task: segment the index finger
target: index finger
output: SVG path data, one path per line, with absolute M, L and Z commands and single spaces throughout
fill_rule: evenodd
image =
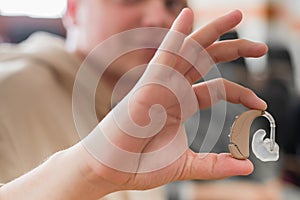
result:
M 194 85 L 193 88 L 196 94 L 199 103 L 199 107 L 202 109 L 207 108 L 221 100 L 225 100 L 232 103 L 237 104 L 241 104 L 250 109 L 266 110 L 267 106 L 266 102 L 261 99 L 251 90 L 247 88 L 230 81 L 220 78 L 219 79 L 215 79 Z

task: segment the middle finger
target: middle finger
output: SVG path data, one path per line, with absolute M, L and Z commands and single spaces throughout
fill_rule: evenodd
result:
M 175 69 L 179 71 L 180 73 L 185 74 L 192 68 L 197 65 L 199 54 L 205 49 L 217 40 L 219 37 L 233 28 L 238 24 L 239 24 L 242 18 L 242 12 L 236 10 L 214 20 L 199 30 L 193 33 L 186 38 L 184 42 L 180 51 L 181 57 L 176 64 Z M 207 57 L 210 55 L 206 54 L 205 56 Z M 199 73 L 199 80 L 201 77 Z M 210 60 L 208 57 L 206 60 Z M 206 74 L 202 74 L 203 77 Z M 187 79 L 191 79 L 188 76 Z

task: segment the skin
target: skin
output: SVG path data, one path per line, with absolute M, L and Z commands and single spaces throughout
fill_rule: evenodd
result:
M 89 0 L 85 1 L 79 0 L 69 0 L 68 3 L 69 7 L 64 19 L 64 23 L 68 31 L 67 44 L 70 51 L 84 58 L 89 54 L 91 50 L 99 44 L 113 35 L 124 31 L 142 27 L 153 27 L 170 28 L 170 27 L 178 14 L 187 4 L 185 0 L 102 0 Z M 144 64 L 149 62 L 153 55 L 153 51 L 143 50 L 144 51 L 135 52 L 119 59 L 114 65 L 106 76 L 113 80 L 117 79 L 131 68 L 140 64 Z M 118 45 L 123 46 L 121 45 L 126 45 L 126 41 L 121 41 Z
M 164 168 L 147 173 L 127 173 L 113 169 L 99 162 L 90 154 L 86 150 L 80 142 L 78 144 L 66 150 L 57 153 L 43 164 L 31 172 L 2 187 L 0 191 L 0 197 L 6 199 L 97 199 L 111 192 L 123 190 L 140 190 L 154 188 L 178 180 L 201 179 L 220 179 L 237 175 L 249 175 L 253 170 L 253 164 L 248 160 L 236 160 L 228 154 L 217 154 L 209 153 L 203 158 L 188 149 L 183 154 L 179 159 Z M 105 132 L 112 142 L 120 147 L 133 152 L 142 153 L 152 151 L 169 141 L 175 134 L 174 130 L 185 121 L 180 116 L 178 110 L 180 106 L 172 94 L 162 87 L 151 84 L 136 92 L 133 97 L 136 101 L 130 103 L 129 109 L 133 119 L 142 119 L 134 121 L 142 125 L 149 123 L 148 111 L 150 106 L 154 104 L 160 104 L 166 109 L 167 121 L 163 129 L 153 137 L 145 138 L 138 138 L 130 136 L 115 126 L 110 126 L 114 123 L 109 116 L 100 124 L 103 128 L 108 127 L 111 132 Z M 189 35 L 193 22 L 193 12 L 189 9 L 184 9 L 174 23 L 171 29 L 186 34 L 207 49 L 214 61 L 219 62 L 232 60 L 241 56 L 250 57 L 258 57 L 264 55 L 267 51 L 267 47 L 263 44 L 242 40 L 238 40 L 219 43 L 215 42 L 218 37 L 236 26 L 242 19 L 241 11 L 234 11 L 213 21 L 206 26 Z M 195 85 L 191 84 L 200 78 L 200 74 L 194 73 L 193 67 L 172 54 L 165 51 L 158 51 L 148 65 L 149 70 L 144 75 L 156 72 L 155 64 L 160 63 L 173 68 L 183 75 L 189 82 L 197 97 L 199 108 L 205 108 L 220 100 L 224 100 L 234 103 L 242 104 L 249 108 L 264 110 L 268 107 L 265 102 L 258 97 L 249 89 L 223 79 L 217 79 Z M 208 93 L 209 84 L 215 88 L 213 95 Z M 164 41 L 171 45 L 174 41 L 167 37 Z M 226 95 L 220 90 L 224 84 Z M 215 101 L 209 101 L 211 95 Z M 145 79 L 145 84 L 152 79 Z M 186 141 L 182 139 L 183 147 Z M 138 166 L 144 163 L 140 160 Z M 126 158 L 120 162 L 127 162 Z M 164 74 L 159 75 L 162 79 Z M 163 94 L 164 98 L 160 98 Z
M 165 28 L 169 29 L 176 17 L 187 4 L 186 0 L 89 0 L 85 1 L 81 0 L 68 0 L 68 8 L 63 20 L 67 31 L 67 38 L 66 43 L 68 51 L 76 55 L 83 60 L 87 57 L 92 50 L 104 41 L 115 34 L 123 32 L 127 30 L 132 30 L 136 28 L 155 27 Z M 110 66 L 106 68 L 105 74 L 101 78 L 99 86 L 104 84 L 109 93 L 114 89 L 116 84 L 121 77 L 130 70 L 137 66 L 143 65 L 148 63 L 155 53 L 155 49 L 140 49 L 121 56 L 113 62 Z M 122 85 L 122 91 L 128 91 L 132 88 L 132 84 L 138 80 L 141 74 L 136 71 L 128 77 L 128 81 Z M 128 40 L 115 42 L 114 47 L 120 49 L 132 41 Z M 152 36 L 142 35 L 143 40 L 147 38 L 146 43 L 152 42 Z M 124 97 L 119 93 L 121 95 L 111 100 L 114 102 Z M 106 103 L 110 106 L 110 101 Z M 103 119 L 100 115 L 99 120 Z M 100 92 L 103 89 L 99 88 Z

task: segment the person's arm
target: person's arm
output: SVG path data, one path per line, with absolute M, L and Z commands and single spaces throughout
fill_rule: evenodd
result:
M 68 199 L 72 200 L 81 199 L 97 199 L 118 189 L 107 181 L 100 178 L 90 167 L 98 164 L 97 161 L 93 161 L 93 160 L 81 144 L 79 143 L 73 147 L 55 154 L 42 164 L 33 170 L 9 183 L 0 188 L 0 199 L 8 200 L 12 199 L 13 200 L 17 199 L 21 200 L 44 199 L 62 199 L 66 200 Z M 95 163 L 88 163 L 92 161 Z
M 168 84 L 181 83 L 175 73 L 179 72 L 188 81 L 189 87 L 195 94 L 197 107 L 205 108 L 220 100 L 224 100 L 234 103 L 239 103 L 249 108 L 265 110 L 267 106 L 265 102 L 256 96 L 251 90 L 226 80 L 218 79 L 209 81 L 192 86 L 193 82 L 202 76 L 194 70 L 192 66 L 167 51 L 159 50 L 150 63 L 139 84 L 146 84 L 134 92 L 125 110 L 114 109 L 98 126 L 102 131 L 87 136 L 88 140 L 84 140 L 71 148 L 55 154 L 44 163 L 32 171 L 0 188 L 0 199 L 41 199 L 88 200 L 97 199 L 115 191 L 128 190 L 141 190 L 154 188 L 178 180 L 201 179 L 220 179 L 237 175 L 249 175 L 253 170 L 253 164 L 248 160 L 236 160 L 228 154 L 217 154 L 209 153 L 205 155 L 194 153 L 187 147 L 186 136 L 182 126 L 183 122 L 197 110 L 190 109 L 189 101 L 184 103 L 187 107 L 183 107 L 181 111 L 189 111 L 182 116 L 180 111 L 181 105 L 168 89 L 158 84 L 151 84 L 154 79 L 160 81 L 170 80 Z M 189 36 L 199 43 L 209 54 L 215 62 L 229 61 L 241 56 L 258 57 L 264 55 L 267 50 L 265 45 L 244 40 L 240 40 L 221 42 L 215 42 L 219 36 L 233 28 L 241 21 L 242 17 L 240 11 L 235 11 L 217 19 Z M 149 110 L 154 105 L 160 105 L 161 107 L 152 114 L 160 117 L 160 108 L 165 108 L 165 125 L 154 132 L 149 132 L 149 137 L 145 137 L 144 132 L 138 132 L 134 129 L 123 130 L 115 120 L 114 116 L 123 116 L 121 124 L 126 126 L 132 122 L 143 127 L 150 123 Z M 188 35 L 193 23 L 193 15 L 190 9 L 185 9 L 173 24 L 171 31 L 181 32 Z M 112 145 L 104 148 L 97 143 L 92 137 L 99 138 L 107 138 Z M 164 42 L 164 48 L 171 46 L 174 42 L 178 42 L 177 38 L 167 36 Z M 165 65 L 176 71 L 167 74 L 163 73 Z M 126 118 L 123 113 L 129 110 L 131 118 Z M 189 51 L 188 45 L 183 44 L 182 51 Z M 150 153 L 166 149 L 168 151 L 156 154 Z M 187 92 L 184 87 L 182 92 Z M 211 87 L 214 91 L 208 91 Z M 174 154 L 178 153 L 173 159 Z

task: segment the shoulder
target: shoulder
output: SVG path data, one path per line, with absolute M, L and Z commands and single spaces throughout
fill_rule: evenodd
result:
M 58 80 L 64 78 L 67 76 L 75 74 L 76 72 L 73 67 L 72 56 L 63 48 L 63 40 L 60 38 L 56 38 L 51 35 L 40 34 L 35 34 L 25 41 L 16 45 L 11 44 L 9 45 L 0 45 L 0 90 L 4 87 L 16 87 L 15 90 L 22 89 L 44 88 L 54 84 L 59 86 Z
M 12 59 L 6 60 L 0 60 L 0 88 L 7 87 L 13 87 L 15 88 L 10 88 L 15 90 L 19 88 L 33 87 L 37 87 L 44 86 L 51 83 L 55 80 L 55 73 L 46 65 L 48 64 L 25 57 L 17 57 Z
M 0 62 L 0 91 L 1 101 L 0 110 L 8 115 L 20 114 L 22 113 L 26 114 L 33 112 L 41 112 L 38 110 L 47 109 L 42 107 L 44 107 L 52 101 L 59 99 L 65 98 L 66 94 L 62 92 L 62 87 L 58 81 L 54 72 L 45 64 L 40 62 L 36 62 L 30 59 L 24 58 Z

